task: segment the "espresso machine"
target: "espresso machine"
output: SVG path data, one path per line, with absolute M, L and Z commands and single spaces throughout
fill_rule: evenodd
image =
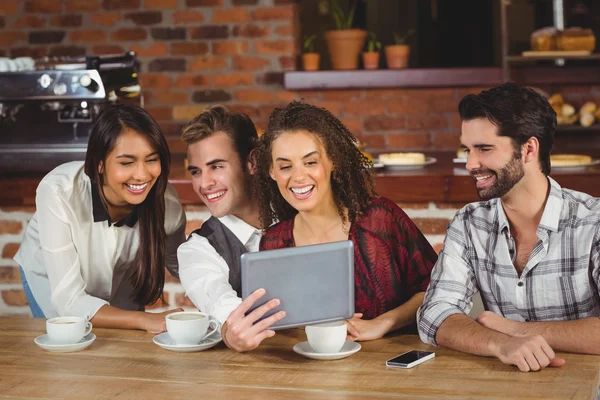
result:
M 11 71 L 0 68 L 0 170 L 14 169 L 47 171 L 64 162 L 85 159 L 85 153 L 92 124 L 103 109 L 110 104 L 121 102 L 132 102 L 144 106 L 138 78 L 138 63 L 134 51 L 118 55 L 76 57 L 46 58 L 26 63 L 19 63 L 21 67 Z

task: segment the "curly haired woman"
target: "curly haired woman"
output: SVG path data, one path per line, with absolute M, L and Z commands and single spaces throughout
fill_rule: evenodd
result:
M 355 308 L 357 313 L 348 323 L 349 338 L 356 340 L 370 340 L 379 338 L 389 332 L 407 327 L 409 331 L 415 332 L 416 311 L 421 304 L 430 279 L 430 273 L 437 258 L 436 253 L 410 218 L 393 201 L 375 194 L 370 164 L 357 147 L 355 138 L 342 123 L 327 110 L 300 102 L 292 102 L 287 107 L 275 109 L 270 117 L 268 128 L 262 138 L 257 154 L 260 213 L 263 226 L 270 226 L 262 238 L 259 249 L 266 250 L 347 240 L 354 242 L 355 276 Z

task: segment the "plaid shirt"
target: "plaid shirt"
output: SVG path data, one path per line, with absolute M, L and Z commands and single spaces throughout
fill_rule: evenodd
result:
M 423 342 L 436 345 L 436 332 L 446 318 L 453 314 L 467 314 L 472 306 L 472 298 L 479 290 L 485 308 L 508 319 L 518 321 L 534 321 L 573 320 L 600 315 L 599 278 L 600 258 L 600 200 L 583 193 L 561 188 L 557 182 L 549 177 L 550 193 L 537 231 L 538 241 L 520 277 L 514 265 L 516 253 L 514 240 L 510 233 L 509 224 L 499 199 L 469 204 L 458 212 L 449 226 L 443 249 L 433 270 L 430 283 L 424 301 L 417 314 L 420 337 Z

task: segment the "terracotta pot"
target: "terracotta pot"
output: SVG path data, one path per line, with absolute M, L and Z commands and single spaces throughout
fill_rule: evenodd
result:
M 302 56 L 303 63 L 303 67 L 305 71 L 315 71 L 319 69 L 320 54 L 316 53 L 304 53 Z
M 376 69 L 379 67 L 379 63 L 380 53 L 378 52 L 363 52 L 362 55 L 363 59 L 363 63 L 364 69 L 373 70 L 371 69 Z
M 406 45 L 390 45 L 385 47 L 386 61 L 389 69 L 399 69 L 408 67 L 408 64 L 410 52 L 410 46 Z
M 325 38 L 327 42 L 328 48 L 332 63 L 333 69 L 340 70 L 357 69 L 359 60 L 359 56 L 366 40 L 367 31 L 359 29 L 349 29 L 347 30 L 337 30 L 325 32 Z

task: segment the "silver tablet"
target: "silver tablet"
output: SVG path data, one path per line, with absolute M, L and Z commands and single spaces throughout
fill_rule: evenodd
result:
M 273 298 L 278 298 L 281 302 L 279 306 L 263 317 L 264 318 L 282 309 L 286 312 L 286 317 L 272 325 L 270 329 L 283 329 L 351 318 L 354 313 L 354 267 L 353 242 L 346 241 L 249 253 L 241 255 L 242 298 L 244 299 L 257 289 L 264 288 L 267 292 L 248 313 Z

